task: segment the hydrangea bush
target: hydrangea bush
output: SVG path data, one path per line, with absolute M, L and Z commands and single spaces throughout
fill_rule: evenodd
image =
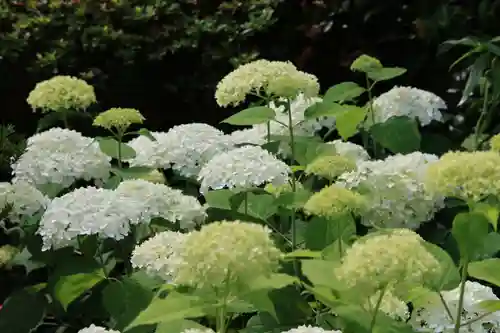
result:
M 0 310 L 0 332 L 109 333 L 216 333 L 242 332 L 323 333 L 500 332 L 500 301 L 491 288 L 500 285 L 500 239 L 496 229 L 500 210 L 500 161 L 498 136 L 492 137 L 489 151 L 449 151 L 441 157 L 420 151 L 421 127 L 443 120 L 444 101 L 430 92 L 411 87 L 396 87 L 376 98 L 373 86 L 406 73 L 403 68 L 385 67 L 376 59 L 363 54 L 351 64 L 352 71 L 364 77 L 365 86 L 347 81 L 329 88 L 322 97 L 317 79 L 288 62 L 258 60 L 239 67 L 221 80 L 214 96 L 221 107 L 253 104 L 223 121 L 228 124 L 247 127 L 227 134 L 207 124 L 192 123 L 176 126 L 165 132 L 150 132 L 144 127 L 148 120 L 136 109 L 114 107 L 96 116 L 92 122 L 103 135 L 93 138 L 67 128 L 52 128 L 32 136 L 20 157 L 12 163 L 12 181 L 0 184 L 1 229 L 9 236 L 10 243 L 0 247 L 0 268 L 19 272 L 19 280 Z M 83 83 L 68 77 L 57 77 L 37 86 L 27 101 L 45 111 L 62 112 L 71 108 L 83 113 L 96 98 Z M 426 231 L 430 226 L 445 231 L 442 239 Z

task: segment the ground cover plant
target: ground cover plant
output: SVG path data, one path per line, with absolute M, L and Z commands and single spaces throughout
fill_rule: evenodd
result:
M 479 125 L 474 139 L 482 150 L 450 151 L 441 156 L 421 152 L 421 128 L 445 120 L 447 104 L 433 93 L 412 87 L 395 87 L 375 97 L 373 87 L 406 73 L 404 68 L 386 67 L 377 59 L 364 54 L 352 62 L 353 80 L 330 87 L 322 97 L 316 76 L 300 71 L 290 62 L 258 60 L 242 65 L 221 79 L 214 96 L 219 106 L 243 108 L 222 122 L 245 128 L 228 133 L 201 122 L 179 125 L 164 132 L 148 131 L 146 118 L 136 109 L 116 107 L 89 117 L 99 134 L 91 137 L 70 128 L 98 99 L 91 85 L 76 77 L 60 76 L 38 83 L 26 100 L 36 112 L 43 114 L 45 126 L 27 140 L 26 149 L 12 163 L 12 181 L 0 184 L 1 226 L 10 243 L 0 248 L 0 265 L 12 274 L 15 287 L 7 286 L 8 294 L 0 312 L 0 332 L 150 333 L 267 332 L 313 333 L 412 332 L 496 332 L 500 330 L 500 301 L 491 288 L 500 285 L 500 242 L 497 230 L 500 189 L 500 136 L 486 137 Z

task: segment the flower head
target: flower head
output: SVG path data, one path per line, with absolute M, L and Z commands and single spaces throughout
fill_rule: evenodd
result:
M 376 98 L 373 103 L 373 110 L 375 119 L 374 123 L 382 123 L 395 116 L 406 116 L 417 119 L 423 127 L 430 124 L 432 120 L 442 121 L 443 119 L 440 109 L 447 109 L 446 103 L 438 96 L 430 92 L 410 87 L 394 87 L 394 88 Z
M 144 136 L 141 136 L 132 140 L 128 143 L 136 152 L 136 157 L 129 162 L 133 166 L 147 166 L 155 168 L 172 169 L 178 172 L 185 177 L 196 177 L 203 166 L 213 157 L 218 154 L 233 148 L 234 146 L 230 139 L 221 131 L 207 124 L 195 123 L 173 126 L 167 133 L 161 132 L 153 132 L 152 134 L 156 139 L 155 142 Z
M 379 310 L 383 312 L 390 317 L 394 319 L 404 321 L 406 322 L 410 315 L 407 304 L 396 296 L 395 296 L 390 288 L 388 288 L 385 291 L 380 304 Z M 368 309 L 374 309 L 380 297 L 380 291 L 379 291 L 369 298 L 367 306 Z
M 282 185 L 276 186 L 272 184 L 267 184 L 264 188 L 265 191 L 277 197 L 285 193 L 289 193 L 293 192 L 292 183 L 288 182 Z M 298 182 L 296 182 L 295 187 L 296 190 L 300 190 L 304 189 L 302 183 Z
M 200 231 L 192 231 L 184 241 L 183 249 L 180 253 L 180 261 L 174 282 L 178 284 L 211 290 L 225 285 L 243 287 L 255 278 L 268 275 L 277 270 L 282 253 L 274 244 L 270 237 L 271 231 L 266 227 L 258 224 L 235 221 L 220 221 L 203 226 Z
M 320 327 L 316 327 L 309 325 L 305 325 L 294 328 L 284 332 L 282 333 L 343 333 L 339 330 L 326 330 Z
M 95 126 L 102 127 L 109 130 L 116 129 L 120 132 L 125 131 L 130 125 L 135 124 L 142 124 L 145 118 L 142 115 L 138 110 L 129 108 L 112 108 L 99 114 L 94 120 L 93 125 Z
M 463 309 L 461 316 L 461 323 L 472 321 L 473 322 L 460 328 L 460 333 L 475 332 L 481 333 L 497 332 L 500 325 L 500 312 L 495 312 L 487 315 L 489 311 L 479 304 L 484 301 L 499 301 L 498 297 L 494 294 L 491 288 L 482 285 L 476 282 L 466 281 L 464 294 Z M 454 320 L 450 318 L 441 300 L 436 300 L 430 300 L 421 306 L 414 309 L 410 323 L 413 328 L 418 332 L 426 332 L 430 331 L 439 332 L 445 332 L 452 331 L 455 324 Z M 441 292 L 442 297 L 452 315 L 456 315 L 458 308 L 460 292 L 460 286 L 452 290 Z M 494 328 L 492 331 L 488 328 Z
M 91 138 L 85 137 L 76 131 L 58 128 L 49 129 L 51 130 L 36 134 L 28 139 L 26 149 L 20 157 L 12 166 L 14 177 L 14 182 L 21 181 L 27 182 L 35 186 L 37 186 L 54 183 L 66 187 L 70 186 L 76 180 L 80 179 L 89 180 L 93 179 L 100 180 L 108 179 L 111 166 L 110 163 L 111 158 L 103 153 L 100 149 L 97 142 Z
M 120 333 L 119 331 L 113 330 L 109 330 L 103 327 L 97 326 L 96 326 L 93 324 L 88 327 L 82 329 L 77 332 L 80 333 Z
M 9 264 L 19 252 L 19 249 L 13 246 L 9 245 L 2 245 L 4 246 L 0 246 L 0 268 L 6 266 L 10 265 Z
M 363 194 L 367 201 L 367 210 L 363 213 L 361 221 L 364 225 L 388 228 L 395 228 L 402 227 L 414 229 L 418 228 L 420 224 L 431 219 L 435 212 L 443 206 L 443 197 L 425 186 L 425 174 L 428 168 L 438 160 L 437 156 L 416 152 L 405 155 L 397 154 L 382 160 L 359 162 L 357 170 L 343 174 L 338 179 L 338 184 Z
M 70 76 L 56 76 L 48 80 L 39 82 L 30 93 L 27 99 L 27 103 L 35 110 L 40 109 L 44 112 L 54 111 L 59 112 L 73 109 L 78 110 L 83 110 L 87 108 L 92 104 L 96 102 L 96 98 L 94 88 L 83 80 Z
M 349 213 L 360 214 L 365 208 L 366 203 L 363 196 L 350 190 L 334 184 L 325 188 L 311 196 L 304 206 L 304 210 L 307 214 L 325 217 L 333 217 L 340 214 Z
M 160 217 L 172 222 L 180 222 L 180 227 L 187 230 L 205 219 L 206 215 L 205 210 L 196 198 L 183 194 L 181 190 L 173 189 L 166 185 L 152 183 L 145 180 L 137 179 L 135 180 L 126 180 L 119 184 L 115 191 L 120 197 L 129 198 L 137 202 L 141 202 L 143 206 L 141 216 L 141 221 L 148 221 L 156 217 Z
M 139 178 L 153 183 L 161 184 L 164 184 L 166 180 L 164 174 L 160 171 L 157 169 L 152 170 L 152 171 L 145 175 L 143 175 Z
M 24 217 L 31 217 L 36 213 L 46 208 L 50 199 L 30 184 L 23 182 L 16 182 L 14 183 L 0 183 L 0 213 L 4 208 L 9 208 L 8 216 L 11 221 L 20 223 Z
M 326 143 L 333 145 L 337 154 L 346 157 L 355 161 L 356 163 L 369 160 L 370 157 L 366 150 L 361 146 L 347 141 L 337 140 L 332 141 Z
M 168 282 L 172 282 L 172 281 L 176 275 L 177 269 L 180 263 L 180 259 L 179 255 L 182 251 L 184 242 L 188 234 L 183 234 L 178 232 L 166 231 L 157 234 L 151 238 L 145 241 L 134 249 L 131 259 L 131 263 L 133 267 L 144 270 L 148 274 L 152 276 L 157 276 Z
M 500 152 L 500 134 L 498 134 L 494 136 L 490 139 L 490 149 L 493 151 Z
M 339 155 L 325 155 L 317 158 L 306 166 L 305 173 L 309 175 L 311 174 L 331 180 L 333 180 L 342 174 L 346 172 L 352 171 L 356 169 L 356 164 L 353 160 L 343 156 Z
M 290 169 L 286 164 L 278 159 L 267 151 L 257 146 L 244 146 L 216 156 L 207 163 L 199 173 L 198 178 L 201 182 L 201 187 L 200 191 L 204 193 L 210 189 L 233 188 L 247 189 L 255 186 L 259 186 L 268 183 L 278 186 L 287 183 L 289 177 Z
M 471 200 L 478 201 L 490 195 L 500 197 L 500 154 L 493 151 L 477 151 L 475 152 L 449 152 L 443 155 L 437 162 L 432 164 L 428 169 L 426 180 L 428 187 L 440 193 L 445 196 L 459 198 L 465 200 Z
M 364 292 L 371 291 L 375 292 L 387 287 L 400 284 L 404 285 L 421 284 L 428 278 L 432 278 L 441 273 L 441 266 L 435 257 L 425 248 L 423 239 L 413 231 L 406 229 L 387 229 L 386 232 L 365 236 L 356 242 L 347 250 L 340 266 L 335 268 L 337 278 L 348 288 L 358 288 Z
M 218 83 L 215 95 L 216 100 L 219 106 L 225 107 L 231 105 L 236 106 L 242 103 L 249 94 L 264 94 L 268 96 L 288 97 L 292 98 L 296 96 L 301 92 L 309 97 L 316 96 L 319 91 L 319 85 L 315 76 L 305 73 L 299 71 L 292 63 L 288 62 L 261 60 L 257 60 L 241 66 L 227 75 Z

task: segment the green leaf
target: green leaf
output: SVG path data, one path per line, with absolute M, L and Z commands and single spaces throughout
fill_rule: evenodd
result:
M 481 77 L 483 77 L 485 71 L 489 63 L 489 58 L 490 58 L 488 54 L 483 54 L 476 59 L 470 69 L 468 77 L 460 100 L 458 106 L 462 105 L 468 100 L 475 89 L 479 84 Z
M 206 311 L 208 304 L 204 303 L 200 298 L 173 292 L 163 299 L 157 298 L 152 301 L 147 308 L 140 312 L 138 316 L 131 322 L 125 330 L 125 332 L 137 326 L 152 324 L 173 322 L 184 319 L 191 318 L 201 317 L 207 314 Z
M 320 259 L 321 257 L 321 252 L 317 251 L 305 250 L 299 249 L 285 254 L 284 257 L 285 260 L 293 260 L 299 258 L 309 258 Z
M 149 130 L 145 128 L 142 128 L 137 131 L 137 134 L 144 136 L 148 138 L 152 141 L 157 141 L 156 139 Z
M 380 145 L 394 153 L 408 153 L 419 150 L 420 146 L 421 137 L 416 120 L 405 116 L 399 116 L 397 117 L 392 117 L 385 122 L 375 124 L 370 127 L 370 132 L 373 137 Z
M 302 268 L 302 272 L 314 286 L 321 286 L 330 287 L 334 289 L 337 287 L 335 279 L 334 269 L 335 265 L 331 261 L 311 259 L 311 260 L 301 260 Z
M 353 62 L 350 67 L 351 71 L 357 71 L 366 73 L 374 70 L 383 68 L 383 66 L 381 62 L 377 59 L 373 57 L 363 54 L 353 61 Z
M 264 289 L 268 290 L 273 289 L 280 289 L 298 282 L 300 281 L 297 278 L 286 274 L 279 273 L 275 273 L 268 277 L 264 276 L 261 276 L 251 282 L 248 286 L 249 289 L 253 291 L 256 290 Z
M 153 168 L 140 166 L 132 166 L 134 167 L 122 168 L 113 168 L 112 167 L 111 172 L 121 177 L 121 179 L 127 180 L 128 179 L 139 179 L 148 175 L 154 170 Z
M 96 138 L 99 144 L 101 151 L 105 154 L 115 159 L 121 159 L 121 161 L 132 159 L 137 155 L 133 148 L 128 145 L 124 143 L 120 143 L 113 138 L 107 137 L 109 138 L 103 138 L 99 137 L 101 138 Z
M 236 194 L 232 191 L 227 189 L 221 189 L 219 190 L 209 191 L 204 195 L 206 202 L 210 207 L 222 209 L 231 210 L 232 209 L 230 199 Z
M 427 279 L 424 285 L 431 290 L 439 292 L 442 291 L 455 289 L 459 285 L 460 281 L 460 274 L 458 269 L 453 260 L 447 252 L 438 246 L 429 242 L 423 242 L 423 244 L 428 251 L 437 259 L 441 266 L 441 271 L 439 276 L 434 276 L 433 275 L 434 279 Z
M 63 112 L 49 112 L 43 116 L 38 120 L 36 132 L 37 133 L 44 131 L 61 121 L 63 116 Z
M 343 82 L 333 86 L 328 89 L 323 98 L 323 102 L 324 101 L 328 103 L 335 102 L 339 102 L 350 101 L 358 97 L 366 91 L 366 89 L 353 82 Z
M 24 267 L 25 271 L 28 276 L 32 271 L 45 266 L 45 264 L 41 262 L 37 261 L 32 258 L 32 255 L 27 248 L 24 248 L 21 252 L 17 253 L 14 257 L 9 263 L 13 266 L 20 266 Z
M 94 261 L 87 260 L 81 257 L 69 259 L 56 268 L 54 275 L 55 277 L 55 283 L 53 289 L 54 296 L 61 304 L 65 310 L 66 310 L 71 303 L 86 292 L 101 282 L 106 279 L 104 272 L 98 263 Z
M 452 234 L 458 245 L 461 257 L 463 259 L 473 260 L 477 252 L 479 252 L 483 247 L 483 243 L 489 232 L 489 227 L 490 223 L 483 213 L 471 212 L 473 213 L 460 213 L 455 216 L 452 228 Z
M 499 252 L 500 252 L 500 235 L 496 232 L 490 232 L 484 240 L 484 243 L 482 249 L 476 254 L 475 259 L 477 260 L 481 260 L 490 258 L 494 256 Z
M 203 331 L 207 331 L 207 328 L 198 323 L 194 321 L 188 320 L 181 320 L 172 322 L 164 323 L 160 323 L 157 327 L 155 331 L 155 333 L 181 333 L 189 329 L 195 329 Z
M 308 224 L 305 235 L 306 247 L 311 250 L 318 251 L 322 250 L 339 239 L 346 241 L 352 236 L 356 234 L 356 228 L 354 220 L 348 214 L 342 215 L 335 219 L 329 219 L 317 217 L 313 217 Z
M 405 68 L 395 67 L 389 67 L 387 68 L 383 68 L 371 70 L 367 72 L 367 76 L 371 79 L 376 82 L 389 80 L 402 75 L 406 73 L 407 70 Z
M 500 287 L 500 259 L 496 258 L 492 258 L 484 260 L 473 262 L 469 264 L 468 269 L 468 274 L 474 278 L 493 284 Z
M 273 195 L 267 194 L 261 194 L 257 195 L 253 193 L 246 193 L 246 204 L 244 199 L 240 206 L 238 211 L 241 213 L 245 213 L 245 204 L 247 210 L 246 214 L 255 218 L 265 221 L 277 212 L 277 208 L 278 208 L 275 204 L 275 199 Z
M 500 300 L 484 300 L 486 301 L 482 301 L 477 304 L 478 306 L 487 312 L 495 312 L 500 311 Z
M 252 107 L 241 111 L 230 117 L 229 117 L 222 121 L 222 123 L 227 123 L 233 125 L 242 126 L 259 124 L 266 123 L 274 119 L 276 115 L 274 110 L 268 107 L 264 106 L 259 106 L 257 107 Z
M 343 106 L 340 104 L 328 101 L 324 101 L 322 102 L 318 102 L 306 109 L 303 116 L 307 119 L 313 119 L 323 117 L 334 117 L 343 111 Z
M 336 116 L 336 126 L 339 133 L 341 137 L 345 140 L 347 140 L 358 132 L 358 125 L 362 123 L 364 120 L 368 111 L 367 108 L 363 108 L 352 105 L 343 105 L 343 111 Z
M 104 183 L 103 188 L 106 189 L 112 189 L 112 190 L 116 189 L 119 185 L 121 183 L 122 179 L 121 177 L 115 174 L 116 175 L 113 175 Z
M 2 308 L 0 311 L 0 332 L 5 333 L 27 333 L 34 332 L 43 319 L 48 305 L 45 297 L 41 295 L 29 292 L 25 290 L 20 290 L 18 291 L 14 291 L 4 303 Z
M 349 243 L 341 239 L 337 239 L 331 244 L 324 248 L 322 252 L 322 257 L 323 259 L 328 261 L 339 262 L 345 253 L 345 250 L 349 247 Z
M 296 189 L 296 192 L 286 192 L 281 194 L 275 201 L 275 205 L 286 208 L 291 209 L 301 209 L 309 199 L 313 193 L 308 190 L 303 188 L 298 188 L 300 189 Z
M 499 208 L 485 203 L 475 203 L 473 207 L 473 212 L 475 212 L 483 214 L 488 220 L 493 227 L 494 230 L 497 231 L 498 220 L 500 213 Z
M 116 323 L 114 328 L 117 330 L 122 330 L 136 318 L 138 314 L 150 304 L 155 294 L 150 290 L 142 286 L 137 282 L 129 278 L 126 278 L 121 281 L 117 280 L 111 281 L 104 289 L 102 293 L 102 301 L 105 308 Z

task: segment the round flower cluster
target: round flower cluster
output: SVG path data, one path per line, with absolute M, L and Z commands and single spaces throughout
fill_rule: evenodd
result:
M 16 182 L 14 183 L 0 183 L 0 213 L 4 208 L 9 208 L 8 216 L 11 221 L 18 223 L 22 221 L 23 217 L 31 217 L 36 213 L 46 208 L 50 200 L 48 197 L 47 197 L 37 189 L 29 184 L 22 182 Z
M 287 183 L 279 186 L 275 186 L 272 184 L 267 184 L 264 188 L 265 191 L 275 196 L 276 197 L 278 197 L 283 194 L 293 192 L 292 184 L 289 182 Z M 303 190 L 304 188 L 302 184 L 303 183 L 297 182 L 295 184 L 295 189 L 298 190 Z
M 351 159 L 357 163 L 359 162 L 366 161 L 370 159 L 368 152 L 361 146 L 347 141 L 337 140 L 332 141 L 326 143 L 333 145 L 335 149 L 337 154 Z
M 428 279 L 441 274 L 441 266 L 437 259 L 425 248 L 423 239 L 416 233 L 408 229 L 393 229 L 379 233 L 366 236 L 355 242 L 352 247 L 348 248 L 340 266 L 335 267 L 335 272 L 337 279 L 348 288 L 360 288 L 360 290 L 372 290 L 374 293 L 390 286 L 397 288 L 399 284 L 404 285 L 421 284 Z
M 93 324 L 88 327 L 82 329 L 77 332 L 80 333 L 120 333 L 119 331 L 113 330 L 109 330 L 103 327 L 97 326 L 96 326 Z
M 130 125 L 135 124 L 142 124 L 145 118 L 143 116 L 138 110 L 129 108 L 112 108 L 99 114 L 94 120 L 93 125 L 98 127 L 102 127 L 109 130 L 113 129 L 117 129 L 119 133 L 125 131 Z
M 54 111 L 59 112 L 76 109 L 77 110 L 87 109 L 92 104 L 96 102 L 96 98 L 94 88 L 83 80 L 70 76 L 56 76 L 48 80 L 39 82 L 30 93 L 27 99 L 27 103 L 35 110 L 40 109 L 44 112 Z
M 465 323 L 469 321 L 473 322 L 460 328 L 460 332 L 487 333 L 494 332 L 498 332 L 500 325 L 500 312 L 495 312 L 488 315 L 489 311 L 481 307 L 480 303 L 484 301 L 499 301 L 498 297 L 494 294 L 491 288 L 482 285 L 476 282 L 466 281 L 465 288 L 463 306 L 463 310 L 461 314 L 461 323 Z M 414 309 L 410 323 L 417 332 L 444 332 L 453 331 L 455 323 L 455 319 L 450 317 L 442 302 L 438 299 L 434 300 L 430 300 L 421 307 Z M 460 286 L 455 289 L 441 292 L 443 299 L 452 315 L 456 316 L 458 308 L 460 290 Z
M 333 180 L 342 174 L 348 172 L 356 170 L 356 163 L 350 158 L 339 155 L 325 155 L 317 158 L 307 165 L 305 172 L 308 175 L 312 174 L 321 177 L 325 178 L 329 180 Z
M 383 123 L 393 117 L 404 116 L 417 119 L 422 126 L 427 126 L 434 120 L 439 121 L 443 121 L 443 116 L 440 110 L 447 108 L 446 104 L 442 98 L 428 91 L 410 87 L 395 87 L 376 98 L 373 102 L 373 106 L 374 124 Z
M 15 247 L 10 245 L 2 245 L 4 246 L 0 246 L 0 268 L 7 266 L 9 266 L 9 264 L 19 252 L 18 248 Z
M 200 231 L 193 231 L 187 234 L 178 234 L 171 232 L 160 233 L 153 238 L 136 247 L 132 260 L 135 267 L 141 267 L 151 274 L 162 277 L 166 280 L 179 285 L 186 285 L 209 291 L 222 286 L 241 287 L 258 277 L 268 275 L 277 270 L 282 253 L 275 246 L 270 236 L 271 231 L 267 227 L 256 224 L 237 221 L 220 221 L 203 226 Z
M 257 146 L 244 146 L 215 156 L 202 168 L 197 178 L 201 183 L 200 193 L 205 193 L 210 189 L 234 188 L 241 189 L 246 189 L 268 183 L 278 186 L 288 183 L 290 171 L 290 167 L 267 151 Z
M 406 322 L 410 316 L 407 304 L 396 296 L 393 293 L 388 287 L 385 291 L 380 304 L 379 310 L 395 320 L 404 321 Z M 368 309 L 375 309 L 377 303 L 380 297 L 380 291 L 369 298 L 366 307 Z
M 274 96 L 292 98 L 296 96 L 301 92 L 308 97 L 316 96 L 319 92 L 319 85 L 316 76 L 299 71 L 292 63 L 288 62 L 261 60 L 257 60 L 241 66 L 236 69 L 227 75 L 218 83 L 215 95 L 216 100 L 219 106 L 226 107 L 230 105 L 236 106 L 244 102 L 247 96 L 252 94 L 260 96 L 262 93 L 266 96 Z
M 307 214 L 325 217 L 334 217 L 337 215 L 347 213 L 360 214 L 365 210 L 366 202 L 363 196 L 348 189 L 334 184 L 325 188 L 311 196 L 304 206 L 304 210 Z
M 181 190 L 171 188 L 163 184 L 157 184 L 143 180 L 138 179 L 136 180 L 126 180 L 119 184 L 115 191 L 120 197 L 127 197 L 143 204 L 142 214 L 140 218 L 143 221 L 148 221 L 156 217 L 160 217 L 172 222 L 180 222 L 181 229 L 189 229 L 199 222 L 202 222 L 206 216 L 205 210 L 196 198 L 183 194 Z
M 294 328 L 284 332 L 282 333 L 342 333 L 342 331 L 338 330 L 326 330 L 320 327 L 316 327 L 309 325 L 304 325 L 296 328 Z
M 414 229 L 418 228 L 420 224 L 431 219 L 435 212 L 443 206 L 443 197 L 430 189 L 425 185 L 426 170 L 439 159 L 434 155 L 416 152 L 405 155 L 397 154 L 382 160 L 360 162 L 356 171 L 346 173 L 340 176 L 338 184 L 345 187 L 356 191 L 364 195 L 368 202 L 367 209 L 362 216 L 361 222 L 367 226 L 394 228 L 402 227 Z
M 475 152 L 449 152 L 445 154 L 435 163 L 430 166 L 427 173 L 426 182 L 428 187 L 445 196 L 459 198 L 467 201 L 470 200 L 479 201 L 490 195 L 500 197 L 500 154 L 493 151 L 477 151 Z
M 373 103 L 374 123 L 382 123 L 395 116 L 406 116 L 417 119 L 423 127 L 430 124 L 432 120 L 443 121 L 443 117 L 440 110 L 447 108 L 446 103 L 438 96 L 430 92 L 411 87 L 395 87 L 376 98 Z
M 147 174 L 140 176 L 139 179 L 142 179 L 153 183 L 164 184 L 165 184 L 166 180 L 166 179 L 163 173 L 157 169 L 155 169 L 153 170 Z
M 153 217 L 163 217 L 171 222 L 180 221 L 182 227 L 190 227 L 205 217 L 204 209 L 195 198 L 185 196 L 178 190 L 171 189 L 165 185 L 155 184 L 142 180 L 129 180 L 122 182 L 116 190 L 101 189 L 93 187 L 81 188 L 54 199 L 50 203 L 42 217 L 37 233 L 43 238 L 43 250 L 73 245 L 78 236 L 97 235 L 102 238 L 123 239 L 130 231 L 131 225 L 142 223 L 149 223 Z
M 208 162 L 213 156 L 233 148 L 233 144 L 229 138 L 221 131 L 207 124 L 195 123 L 173 126 L 167 133 L 161 132 L 152 132 L 155 142 L 144 136 L 140 136 L 132 140 L 128 143 L 136 152 L 136 157 L 130 161 L 130 166 L 146 166 L 157 168 L 167 169 L 171 168 L 186 177 L 196 177 L 204 164 Z
M 182 251 L 182 247 L 187 235 L 178 232 L 166 231 L 157 234 L 140 245 L 135 248 L 132 254 L 131 261 L 132 266 L 136 268 L 141 269 L 151 276 L 156 276 L 161 278 L 167 282 L 172 283 L 181 260 L 178 254 Z
M 491 150 L 496 152 L 500 152 L 500 134 L 497 134 L 491 138 L 489 142 L 490 144 L 490 148 Z
M 37 186 L 48 184 L 57 184 L 63 187 L 69 187 L 75 180 L 82 179 L 89 180 L 93 179 L 98 180 L 104 180 L 108 178 L 111 166 L 110 163 L 111 158 L 103 153 L 100 149 L 97 142 L 91 138 L 85 137 L 76 131 L 58 128 L 49 129 L 51 130 L 36 134 L 28 139 L 26 149 L 20 157 L 12 166 L 14 178 L 14 182 L 20 181 L 24 181 Z

